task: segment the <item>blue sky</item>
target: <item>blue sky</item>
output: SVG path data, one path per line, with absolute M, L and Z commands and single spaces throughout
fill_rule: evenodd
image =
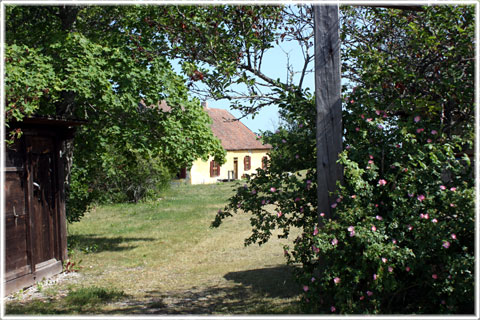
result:
M 290 62 L 293 66 L 295 70 L 299 70 L 303 67 L 304 61 L 300 47 L 296 43 L 288 42 L 275 47 L 267 52 L 264 58 L 262 69 L 265 74 L 272 78 L 286 80 L 287 74 L 287 57 L 285 52 L 289 53 Z M 275 106 L 264 107 L 256 116 L 253 120 L 250 116 L 242 119 L 242 123 L 256 133 L 267 130 L 274 130 L 278 127 L 279 121 L 278 108 Z M 235 117 L 240 117 L 241 113 L 237 110 L 231 110 L 229 107 L 229 101 L 225 99 L 224 100 L 214 101 L 215 100 L 208 101 L 208 106 L 214 108 L 228 109 Z M 313 92 L 314 86 L 314 74 L 309 74 L 304 81 L 304 88 L 310 88 Z

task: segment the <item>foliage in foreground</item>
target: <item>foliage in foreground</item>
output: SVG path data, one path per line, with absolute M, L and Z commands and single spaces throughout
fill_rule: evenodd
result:
M 190 99 L 184 79 L 175 73 L 166 56 L 168 41 L 144 21 L 158 6 L 145 7 L 129 6 L 25 6 L 7 5 L 6 9 L 5 60 L 5 112 L 6 126 L 12 139 L 22 134 L 15 124 L 26 117 L 38 116 L 88 120 L 78 131 L 74 143 L 64 150 L 73 164 L 67 204 L 68 221 L 78 221 L 92 202 L 125 200 L 137 201 L 163 185 L 181 168 L 190 165 L 195 159 L 213 156 L 221 163 L 225 155 L 219 141 L 210 130 L 210 119 L 203 110 L 198 99 Z M 171 26 L 170 21 L 157 10 L 158 24 Z M 155 107 L 160 100 L 166 100 L 170 110 Z M 175 7 L 168 7 L 169 11 L 175 12 Z M 139 105 L 142 99 L 145 105 Z
M 294 225 L 304 231 L 285 252 L 288 263 L 301 265 L 297 277 L 305 293 L 303 303 L 306 312 L 355 314 L 372 313 L 425 313 L 474 313 L 474 193 L 473 164 L 468 154 L 473 147 L 473 29 L 473 6 L 440 6 L 417 12 L 378 9 L 344 9 L 343 24 L 345 74 L 357 87 L 346 89 L 344 108 L 345 150 L 340 155 L 340 162 L 344 167 L 345 183 L 340 187 L 337 201 L 331 204 L 336 213 L 332 221 L 317 215 L 316 206 L 314 111 L 314 100 L 307 94 L 286 95 L 282 113 L 287 125 L 275 133 L 266 133 L 263 138 L 274 146 L 268 169 L 249 179 L 230 200 L 229 205 L 218 213 L 213 225 L 217 226 L 227 217 L 242 210 L 251 214 L 252 234 L 245 243 L 266 243 L 276 227 L 282 230 L 285 237 Z M 306 175 L 286 173 L 305 169 Z M 267 203 L 276 207 L 273 211 L 266 208 Z

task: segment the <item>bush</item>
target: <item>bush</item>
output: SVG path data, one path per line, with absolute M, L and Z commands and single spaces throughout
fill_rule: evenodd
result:
M 338 185 L 338 199 L 331 205 L 334 210 L 334 218 L 329 220 L 317 215 L 316 197 L 314 99 L 305 92 L 284 96 L 281 115 L 286 124 L 275 133 L 264 133 L 264 139 L 273 145 L 269 167 L 255 176 L 251 176 L 226 207 L 218 213 L 213 225 L 218 226 L 224 218 L 241 211 L 251 213 L 252 234 L 245 243 L 266 243 L 276 227 L 283 231 L 280 237 L 287 237 L 291 228 L 298 227 L 303 231 L 284 252 L 288 263 L 298 265 L 296 276 L 305 293 L 302 303 L 306 313 L 379 314 L 399 313 L 403 314 L 474 313 L 474 185 L 472 156 L 474 133 L 473 29 L 473 6 L 436 6 L 417 12 L 369 8 L 343 8 L 343 45 L 344 75 L 351 81 L 344 89 L 343 119 L 344 129 L 344 150 L 338 157 L 344 168 L 344 185 Z M 452 28 L 447 24 L 457 20 L 457 28 Z

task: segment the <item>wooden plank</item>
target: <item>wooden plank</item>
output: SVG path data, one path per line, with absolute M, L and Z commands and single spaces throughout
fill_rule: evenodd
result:
M 69 141 L 64 140 L 60 142 L 57 139 L 59 147 L 56 152 L 56 158 L 57 186 L 57 190 L 58 190 L 56 199 L 57 203 L 57 213 L 58 221 L 57 225 L 58 231 L 58 248 L 57 259 L 64 261 L 68 258 L 67 253 L 67 232 L 66 211 L 65 204 L 66 206 L 66 201 L 65 184 L 66 186 L 65 168 L 67 165 L 67 156 L 68 154 L 67 149 Z
M 343 180 L 343 167 L 337 164 L 338 156 L 342 149 L 342 129 L 341 94 L 340 50 L 338 5 L 314 5 L 315 67 L 315 94 L 317 114 L 317 133 L 316 137 L 317 147 L 317 179 L 318 187 L 317 191 L 318 209 L 318 214 L 324 213 L 327 218 L 332 217 L 333 211 L 331 206 L 335 201 L 335 195 L 329 195 L 335 192 L 336 182 Z
M 5 172 L 4 189 L 5 201 L 5 205 L 4 209 L 6 215 L 12 214 L 13 216 L 14 213 L 20 215 L 24 214 L 25 210 L 25 185 L 23 179 L 23 172 L 11 172 Z
M 32 285 L 37 282 L 41 281 L 54 275 L 62 272 L 62 261 L 51 261 L 48 265 L 44 265 L 36 271 L 34 272 L 5 282 L 4 293 L 6 295 L 27 287 Z
M 26 274 L 32 273 L 31 272 L 31 268 L 29 265 L 25 265 L 25 266 L 17 268 L 14 270 L 7 272 L 6 272 L 4 277 L 5 281 L 9 281 L 20 277 Z

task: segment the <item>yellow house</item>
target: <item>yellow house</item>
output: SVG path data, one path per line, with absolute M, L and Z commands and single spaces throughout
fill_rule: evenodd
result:
M 184 177 L 188 183 L 195 184 L 202 184 L 215 183 L 221 180 L 241 179 L 245 174 L 254 174 L 258 168 L 265 168 L 266 163 L 265 161 L 268 157 L 267 152 L 271 149 L 270 145 L 261 143 L 253 132 L 226 110 L 213 108 L 209 108 L 205 106 L 205 110 L 212 120 L 211 128 L 215 136 L 220 140 L 223 147 L 226 151 L 226 163 L 219 167 L 211 157 L 207 162 L 199 159 L 193 163 L 191 169 L 183 172 Z

